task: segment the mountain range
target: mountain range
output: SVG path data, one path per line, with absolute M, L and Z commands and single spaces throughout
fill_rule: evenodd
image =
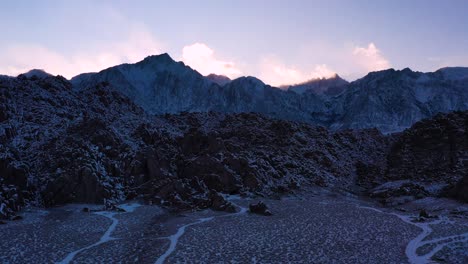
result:
M 339 94 L 332 95 L 311 90 L 301 93 L 272 87 L 253 77 L 243 77 L 227 81 L 223 86 L 203 75 L 164 54 L 149 57 L 138 63 L 115 66 L 97 73 L 82 74 L 70 80 L 37 69 L 16 77 L 0 76 L 0 218 L 9 218 L 25 205 L 51 206 L 73 202 L 114 204 L 123 200 L 138 197 L 169 207 L 182 209 L 207 208 L 226 210 L 229 206 L 218 193 L 253 193 L 271 196 L 313 185 L 370 195 L 388 204 L 399 204 L 399 197 L 450 196 L 466 202 L 467 178 L 468 110 L 437 115 L 436 113 L 467 109 L 467 68 L 445 68 L 433 73 L 420 73 L 405 69 L 401 71 L 389 70 L 371 73 L 363 78 L 345 85 Z M 413 126 L 400 133 L 385 135 L 380 132 L 399 131 L 406 126 Z M 425 119 L 413 124 L 417 120 L 435 115 L 432 119 Z M 349 130 L 344 128 L 368 128 L 372 129 Z
M 456 67 L 444 68 L 432 73 L 414 72 L 407 68 L 402 70 L 390 69 L 371 73 L 360 79 L 349 83 L 337 75 L 328 79 L 317 79 L 304 83 L 281 88 L 273 87 L 254 77 L 241 77 L 234 80 L 216 75 L 203 76 L 182 62 L 176 62 L 167 53 L 155 56 L 150 56 L 135 64 L 123 64 L 109 68 L 97 73 L 88 73 L 79 75 L 71 79 L 74 89 L 79 91 L 103 83 L 107 83 L 128 97 L 150 114 L 215 111 L 225 113 L 255 112 L 274 118 L 304 122 L 327 127 L 333 130 L 369 128 L 375 127 L 385 133 L 401 131 L 422 119 L 433 116 L 437 113 L 468 109 L 468 68 Z

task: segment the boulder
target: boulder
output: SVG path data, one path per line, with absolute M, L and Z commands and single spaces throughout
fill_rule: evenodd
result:
M 11 217 L 10 220 L 15 221 L 24 219 L 23 218 L 23 217 L 19 215 L 15 215 Z
M 373 198 L 377 198 L 381 202 L 389 206 L 397 205 L 405 203 L 414 200 L 423 198 L 429 195 L 429 193 L 420 183 L 404 180 L 400 181 L 388 182 L 377 187 L 369 191 L 369 196 Z
M 421 209 L 423 210 L 420 210 L 419 217 L 422 218 L 430 218 L 430 217 L 426 210 L 425 209 Z
M 272 214 L 268 208 L 266 204 L 261 201 L 257 202 L 259 203 L 254 204 L 250 204 L 249 206 L 249 210 L 252 214 L 253 213 L 266 216 L 271 216 Z
M 211 191 L 209 195 L 211 203 L 211 207 L 213 210 L 231 212 L 236 212 L 236 209 L 234 205 L 230 202 L 225 200 L 223 196 L 222 197 L 219 193 L 212 191 Z

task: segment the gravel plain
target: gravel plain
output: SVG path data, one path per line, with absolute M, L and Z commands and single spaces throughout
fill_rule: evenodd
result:
M 407 205 L 398 210 L 380 207 L 367 201 L 329 193 L 308 193 L 275 200 L 262 198 L 274 215 L 265 217 L 247 212 L 248 204 L 259 200 L 255 198 L 229 197 L 238 207 L 238 214 L 207 210 L 195 212 L 171 213 L 157 206 L 130 204 L 123 205 L 127 212 L 99 212 L 98 207 L 90 205 L 73 205 L 45 210 L 29 209 L 23 212 L 23 220 L 8 222 L 0 227 L 0 263 L 296 263 L 468 263 L 468 219 L 463 212 L 468 212 L 467 206 L 450 201 L 430 201 Z M 421 221 L 418 217 L 420 208 L 428 208 L 435 217 Z M 445 212 L 429 207 L 436 202 L 447 205 Z M 83 213 L 82 207 L 90 207 L 93 212 Z M 449 214 L 450 210 L 456 210 L 457 214 Z

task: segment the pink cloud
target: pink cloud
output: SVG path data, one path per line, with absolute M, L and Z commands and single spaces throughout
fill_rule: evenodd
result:
M 289 66 L 284 64 L 277 59 L 273 57 L 267 57 L 262 60 L 260 64 L 260 73 L 259 77 L 265 82 L 271 85 L 276 86 L 301 83 L 312 79 L 321 78 L 327 78 L 331 77 L 336 73 L 330 69 L 327 65 L 323 64 L 312 66 L 310 70 L 304 70 L 294 66 Z
M 219 74 L 227 76 L 233 78 L 240 76 L 243 72 L 237 68 L 234 62 L 227 61 L 217 58 L 213 49 L 212 49 L 203 43 L 195 43 L 190 45 L 184 46 L 182 50 L 182 61 L 202 74 L 207 75 L 211 73 Z
M 376 71 L 390 68 L 391 66 L 390 62 L 384 57 L 381 51 L 377 48 L 375 44 L 371 42 L 367 47 L 362 47 L 356 46 L 353 51 L 353 55 L 355 60 L 355 63 L 362 68 L 367 71 Z
M 103 44 L 99 47 L 93 47 L 93 52 L 85 52 L 68 55 L 60 53 L 43 46 L 36 44 L 26 44 L 12 45 L 2 52 L 0 52 L 0 73 L 15 76 L 34 68 L 42 69 L 54 75 L 62 75 L 68 79 L 80 73 L 99 71 L 103 69 L 123 63 L 133 63 L 141 60 L 148 55 L 157 54 L 161 53 L 160 43 L 144 28 L 140 28 L 130 32 L 120 41 Z

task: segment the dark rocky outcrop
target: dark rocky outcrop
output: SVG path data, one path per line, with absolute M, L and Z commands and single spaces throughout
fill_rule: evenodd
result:
M 448 191 L 448 194 L 449 196 L 464 202 L 467 203 L 468 203 L 468 176 L 464 176 L 459 182 L 455 184 L 455 186 Z
M 270 216 L 272 215 L 271 211 L 270 211 L 265 203 L 261 201 L 258 202 L 254 204 L 250 204 L 249 206 L 249 210 L 252 214 L 253 213 L 266 216 Z
M 454 197 L 463 198 L 463 192 L 466 188 L 464 181 L 468 176 L 468 112 L 455 112 L 448 114 L 440 114 L 431 119 L 424 120 L 417 123 L 409 129 L 405 130 L 391 147 L 387 159 L 387 164 L 385 176 L 385 180 L 389 181 L 400 180 L 410 180 L 433 186 L 439 185 L 439 190 L 434 191 L 444 192 Z
M 235 211 L 235 206 L 224 199 L 222 194 L 255 194 L 271 196 L 293 193 L 310 185 L 366 193 L 388 204 L 394 204 L 393 197 L 410 197 L 414 199 L 430 195 L 448 195 L 461 200 L 466 199 L 467 145 L 467 111 L 437 116 L 434 120 L 424 120 L 400 134 L 384 135 L 375 129 L 330 131 L 324 128 L 303 123 L 273 119 L 254 113 L 227 114 L 211 112 L 156 116 L 150 115 L 108 84 L 104 83 L 78 91 L 73 90 L 70 83 L 61 77 L 22 78 L 0 78 L 1 110 L 4 117 L 0 123 L 0 218 L 8 219 L 25 204 L 52 206 L 71 202 L 104 203 L 110 207 L 118 201 L 139 197 L 154 203 L 177 209 L 193 209 L 212 208 L 216 210 Z M 406 181 L 403 185 L 384 185 L 389 182 Z M 442 191 L 435 190 L 437 186 L 443 186 Z

